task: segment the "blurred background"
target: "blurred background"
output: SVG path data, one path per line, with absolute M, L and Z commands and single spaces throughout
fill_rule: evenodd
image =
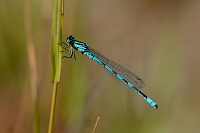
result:
M 85 42 L 90 46 L 133 72 L 143 79 L 145 83 L 145 87 L 142 91 L 157 103 L 159 107 L 156 111 L 140 96 L 134 92 L 123 88 L 116 82 L 94 61 L 77 51 L 76 54 L 77 61 L 74 62 L 67 59 L 62 59 L 62 67 L 60 83 L 58 88 L 53 133 L 87 133 L 93 130 L 97 117 L 100 117 L 95 133 L 167 133 L 171 132 L 182 133 L 195 133 L 200 132 L 200 106 L 199 101 L 200 57 L 200 0 L 99 0 L 65 0 L 63 28 L 63 42 L 68 35 L 73 34 L 77 40 Z M 27 0 L 10 1 L 0 0 L 0 63 L 0 133 L 32 133 L 36 132 L 46 133 L 48 129 L 52 92 L 50 54 L 51 28 L 53 1 L 45 0 L 37 0 L 25 1 Z M 37 114 L 36 123 L 37 127 L 35 129 L 34 114 Z M 30 50 L 29 43 L 35 45 Z M 37 106 L 35 106 L 33 101 L 37 101 Z M 34 86 L 38 89 L 33 91 Z

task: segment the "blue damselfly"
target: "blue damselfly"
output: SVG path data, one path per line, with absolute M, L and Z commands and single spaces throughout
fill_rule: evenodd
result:
M 75 61 L 76 59 L 75 54 L 75 50 L 77 50 L 86 55 L 97 62 L 107 71 L 116 79 L 121 83 L 123 87 L 133 90 L 143 97 L 150 105 L 156 109 L 158 108 L 158 105 L 141 91 L 142 88 L 144 88 L 144 83 L 142 79 L 138 77 L 138 76 L 122 66 L 111 60 L 106 57 L 99 52 L 92 48 L 87 45 L 86 43 L 75 40 L 73 35 L 70 35 L 66 40 L 67 43 L 63 42 L 62 45 L 63 49 L 65 49 L 64 53 L 68 54 L 68 56 L 63 56 L 63 58 L 68 58 Z

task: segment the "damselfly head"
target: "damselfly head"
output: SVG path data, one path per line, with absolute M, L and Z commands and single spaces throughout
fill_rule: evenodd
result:
M 66 42 L 69 43 L 73 43 L 74 41 L 74 37 L 75 36 L 71 35 L 67 37 Z

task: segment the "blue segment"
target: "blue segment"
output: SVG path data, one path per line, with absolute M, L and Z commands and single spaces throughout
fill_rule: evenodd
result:
M 120 79 L 122 80 L 123 79 L 119 74 L 115 75 Z
M 158 108 L 158 105 L 152 100 L 150 98 L 140 91 L 140 89 L 144 87 L 144 83 L 142 79 L 140 78 L 135 74 L 111 60 L 106 57 L 99 52 L 91 48 L 85 43 L 74 40 L 74 36 L 72 35 L 68 37 L 67 36 L 66 42 L 70 44 L 69 45 L 62 47 L 66 50 L 69 50 L 67 49 L 71 44 L 71 48 L 74 52 L 74 48 L 76 50 L 78 50 L 89 57 L 97 62 L 104 68 L 108 71 L 109 71 L 111 75 L 117 77 L 118 80 L 121 81 L 122 84 L 130 88 L 136 92 L 146 100 L 150 105 L 156 109 Z M 72 58 L 72 55 L 71 56 Z
M 87 52 L 83 53 L 86 54 L 89 58 L 93 59 L 92 58 L 95 56 L 91 55 L 91 53 Z
M 102 65 L 102 62 L 98 59 L 95 57 L 93 57 L 93 59 Z
M 78 50 L 82 52 L 86 52 L 87 50 L 87 44 L 83 43 L 84 42 L 74 41 L 70 41 L 75 43 L 72 44 L 78 49 Z
M 91 54 L 92 53 L 87 52 L 83 53 L 86 54 L 89 58 L 93 59 L 102 65 L 102 62 Z
M 153 106 L 156 110 L 158 107 L 156 103 L 152 101 L 151 106 Z
M 110 68 L 106 65 L 104 66 L 108 71 L 112 72 L 112 69 Z
M 134 87 L 133 85 L 128 82 L 128 84 L 131 88 Z
M 148 103 L 152 103 L 153 102 L 148 96 L 146 100 Z
M 148 97 L 147 97 L 146 101 L 152 106 L 155 108 L 155 107 L 158 108 L 156 106 L 158 105 L 152 100 Z
M 138 91 L 138 95 L 139 93 L 150 105 L 156 109 L 158 108 L 157 104 L 143 93 L 140 91 Z

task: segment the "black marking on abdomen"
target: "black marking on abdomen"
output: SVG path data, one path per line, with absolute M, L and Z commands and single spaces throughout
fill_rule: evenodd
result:
M 115 76 L 118 74 L 114 71 L 112 71 Z
M 128 84 L 128 81 L 124 80 L 126 79 L 121 79 L 127 84 Z
M 147 96 L 143 93 L 141 91 L 137 92 L 144 97 L 146 100 L 147 98 Z

